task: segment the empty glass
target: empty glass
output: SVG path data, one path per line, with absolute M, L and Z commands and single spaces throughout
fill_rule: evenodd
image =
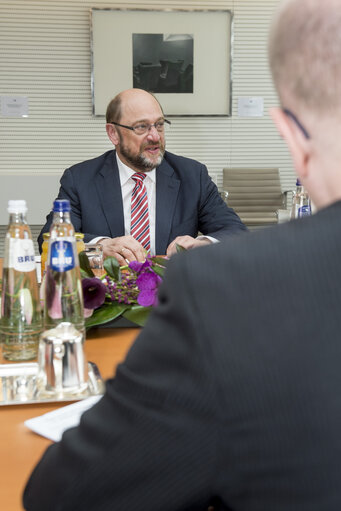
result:
M 103 249 L 101 245 L 88 243 L 89 244 L 85 244 L 85 252 L 88 258 L 90 266 L 95 276 L 99 277 L 103 274 L 104 270 L 103 263 Z

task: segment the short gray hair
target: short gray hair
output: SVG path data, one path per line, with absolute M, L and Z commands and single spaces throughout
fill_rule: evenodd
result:
M 333 111 L 341 106 L 341 0 L 285 0 L 281 5 L 273 22 L 269 40 L 269 55 L 270 65 L 275 85 L 280 98 L 283 104 L 289 98 L 296 104 L 321 112 Z

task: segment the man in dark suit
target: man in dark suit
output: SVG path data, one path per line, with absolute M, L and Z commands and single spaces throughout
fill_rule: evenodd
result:
M 144 260 L 145 254 L 141 242 L 130 234 L 130 211 L 131 197 L 134 187 L 133 175 L 137 172 L 143 173 L 148 199 L 151 253 L 172 255 L 176 250 L 176 243 L 188 248 L 205 245 L 246 228 L 236 214 L 221 198 L 204 165 L 192 159 L 181 157 L 165 151 L 165 130 L 169 123 L 164 117 L 161 106 L 153 95 L 141 89 L 129 89 L 116 96 L 108 105 L 106 116 L 108 137 L 115 146 L 117 151 L 110 151 L 99 157 L 76 165 L 66 170 L 61 179 L 59 198 L 69 199 L 71 203 L 71 220 L 76 230 L 84 233 L 86 242 L 93 240 L 102 244 L 105 256 L 115 256 L 122 265 L 126 260 Z M 49 230 L 52 219 L 51 212 L 38 240 L 42 244 L 42 233 Z M 198 236 L 198 231 L 207 236 Z
M 92 409 L 84 414 L 79 427 L 67 431 L 61 441 L 47 450 L 26 487 L 24 500 L 27 511 L 67 510 L 205 510 L 210 504 L 215 510 L 254 511 L 340 511 L 341 507 L 341 263 L 341 145 L 341 96 L 339 89 L 341 82 L 341 9 L 339 0 L 286 0 L 274 22 L 270 42 L 270 62 L 283 109 L 275 108 L 272 114 L 291 151 L 297 172 L 319 210 L 315 215 L 208 247 L 180 254 L 171 261 L 159 294 L 159 305 L 118 370 L 115 379 L 108 381 L 105 395 Z

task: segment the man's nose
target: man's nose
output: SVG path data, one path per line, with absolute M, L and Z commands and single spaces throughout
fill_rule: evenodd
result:
M 155 125 L 151 125 L 148 131 L 148 133 L 147 135 L 149 140 L 157 141 L 161 139 L 160 134 L 156 128 Z

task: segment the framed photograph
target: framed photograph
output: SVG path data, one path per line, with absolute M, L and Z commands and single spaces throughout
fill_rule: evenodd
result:
M 104 116 L 108 102 L 119 92 L 132 87 L 141 88 L 153 93 L 160 102 L 166 116 L 229 116 L 231 112 L 231 55 L 232 13 L 228 10 L 168 10 L 92 8 L 91 13 L 91 48 L 92 70 L 91 77 L 93 112 L 94 116 Z

